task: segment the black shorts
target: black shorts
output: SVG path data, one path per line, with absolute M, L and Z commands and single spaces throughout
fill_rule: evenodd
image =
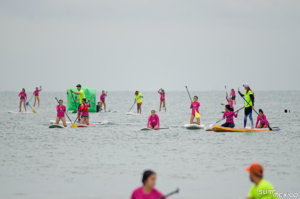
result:
M 251 112 L 252 114 L 252 107 L 245 107 L 245 116 L 248 116 Z
M 233 96 L 231 97 L 233 101 L 234 100 L 236 99 L 236 96 Z
M 234 128 L 235 126 L 235 124 L 233 123 L 225 123 L 221 125 L 223 126 L 222 127 Z

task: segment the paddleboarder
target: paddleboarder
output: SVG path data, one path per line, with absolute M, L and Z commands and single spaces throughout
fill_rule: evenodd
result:
M 227 105 L 231 105 L 230 106 L 234 111 L 234 105 L 233 107 L 234 103 L 232 99 L 232 97 L 227 98 L 229 97 L 226 95 L 226 97 Z M 221 105 L 226 105 L 223 103 L 221 103 Z
M 247 199 L 278 199 L 278 195 L 273 186 L 271 183 L 263 179 L 263 167 L 258 163 L 255 162 L 250 165 L 250 166 L 246 168 L 246 171 L 250 173 L 249 174 L 250 181 L 254 183 L 254 184 L 251 188 L 248 194 Z
M 34 102 L 33 106 L 34 108 L 37 101 L 38 103 L 38 107 L 40 107 L 40 103 L 39 94 L 42 90 L 42 89 L 41 85 L 39 89 L 37 86 L 34 92 L 33 91 L 34 98 Z
M 231 91 L 230 96 L 232 100 L 234 103 L 235 106 L 236 104 L 236 93 L 234 89 L 232 87 Z
M 100 112 L 102 109 L 102 104 L 104 108 L 104 112 L 106 112 L 106 105 L 105 98 L 107 95 L 107 91 L 106 93 L 103 89 L 102 92 L 100 96 Z
M 195 118 L 196 117 L 196 123 L 199 125 L 200 125 L 200 117 L 201 116 L 197 117 L 196 116 L 196 114 L 199 114 L 199 110 L 200 104 L 198 101 L 198 96 L 194 96 L 193 99 L 193 101 L 190 106 L 190 109 L 192 109 L 192 111 L 190 119 L 190 124 L 193 124 Z
M 161 110 L 161 106 L 162 108 L 162 105 L 165 110 L 166 113 L 165 97 L 165 90 L 161 88 L 162 89 L 158 90 L 158 92 L 160 95 L 160 104 L 159 113 Z
M 234 117 L 237 118 L 239 110 L 235 113 L 233 109 L 230 105 L 225 105 L 225 111 L 222 118 L 225 119 L 226 117 L 226 122 L 220 126 L 231 128 L 234 128 L 235 126 L 234 121 Z
M 256 124 L 255 128 L 268 128 L 269 121 L 268 123 L 268 121 L 265 114 L 264 113 L 262 109 L 259 109 L 259 115 L 258 115 Z
M 80 119 L 80 124 L 84 124 L 89 125 L 89 114 L 88 109 L 90 106 L 90 100 L 87 102 L 89 102 L 87 105 L 86 100 L 85 98 L 82 99 L 82 103 L 79 107 L 78 112 L 77 119 Z
M 251 128 L 254 128 L 252 113 L 252 111 L 254 108 L 254 95 L 248 84 L 244 84 L 243 86 L 245 90 L 246 91 L 242 94 L 238 87 L 238 93 L 239 93 L 241 97 L 245 99 L 245 109 L 244 124 L 244 128 L 246 128 L 248 115 L 251 123 Z
M 148 119 L 147 128 L 154 129 L 154 130 L 158 130 L 160 126 L 159 116 L 156 114 L 155 110 L 153 110 L 152 109 L 151 114 Z
M 131 197 L 131 199 L 157 199 L 163 197 L 163 194 L 156 189 L 154 188 L 156 184 L 156 177 L 157 177 L 155 172 L 151 170 L 145 170 L 142 177 L 142 186 L 135 189 L 132 194 Z
M 63 101 L 61 98 L 59 101 L 59 105 L 56 106 L 57 114 L 56 120 L 56 124 L 59 124 L 60 120 L 62 121 L 64 127 L 67 127 L 67 125 L 65 117 L 66 110 L 66 106 L 63 105 Z
M 137 105 L 137 114 L 141 114 L 142 109 L 141 108 L 142 104 L 142 100 L 143 96 L 142 93 L 141 93 L 138 91 L 136 91 L 135 94 L 135 98 L 134 103 L 138 104 Z
M 79 106 L 82 104 L 82 99 L 85 99 L 86 97 L 84 92 L 81 88 L 81 86 L 82 85 L 78 84 L 76 86 L 78 92 L 76 92 L 71 89 L 70 90 L 71 93 L 73 94 L 73 93 L 77 95 L 78 95 L 78 99 L 75 99 L 74 102 L 75 102 L 79 100 L 80 105 Z
M 19 99 L 20 97 L 19 106 L 19 112 L 21 112 L 21 109 L 22 103 L 25 111 L 26 112 L 27 112 L 26 107 L 27 95 L 25 89 L 26 88 L 22 88 L 22 90 L 18 95 Z

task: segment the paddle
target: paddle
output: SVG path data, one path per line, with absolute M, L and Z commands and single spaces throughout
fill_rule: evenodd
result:
M 185 86 L 186 89 L 190 99 L 191 103 L 193 103 L 192 99 L 187 86 Z M 195 110 L 197 109 L 194 109 L 195 113 L 195 117 L 198 118 L 200 118 L 200 114 Z
M 29 103 L 32 99 L 34 95 L 32 95 L 30 99 L 26 102 L 26 106 L 29 106 Z
M 77 128 L 77 125 L 74 124 L 68 115 L 67 112 L 65 113 L 72 125 L 72 128 Z M 58 99 L 55 97 L 56 101 L 59 103 Z
M 76 109 L 78 108 L 76 103 L 72 92 L 70 92 L 72 97 L 75 108 Z M 76 110 L 72 112 L 72 113 L 76 113 L 77 111 Z M 76 119 L 75 122 L 77 119 L 76 117 Z
M 228 97 L 227 86 L 225 85 L 226 96 Z
M 34 110 L 36 109 L 33 109 L 33 108 L 28 102 L 28 106 L 32 109 L 33 112 L 34 113 L 38 113 Z
M 131 107 L 128 112 L 130 112 L 135 104 L 135 101 L 134 103 Z
M 179 188 L 176 189 L 176 190 L 169 193 L 165 195 L 158 198 L 159 199 L 164 199 L 172 195 L 179 193 Z
M 263 120 L 265 124 L 266 122 L 264 120 L 254 108 L 253 107 L 254 112 L 262 119 L 262 122 Z M 249 102 L 247 101 L 243 95 L 240 95 L 243 99 L 246 103 L 247 102 L 248 105 L 251 106 Z M 268 127 L 271 132 L 273 130 L 270 126 L 268 122 Z

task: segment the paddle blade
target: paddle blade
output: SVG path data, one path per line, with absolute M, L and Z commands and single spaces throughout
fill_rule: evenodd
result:
M 74 123 L 70 123 L 72 124 L 72 128 L 77 128 L 77 124 L 76 126 Z
M 196 118 L 200 118 L 200 114 L 196 111 L 195 112 L 195 116 Z

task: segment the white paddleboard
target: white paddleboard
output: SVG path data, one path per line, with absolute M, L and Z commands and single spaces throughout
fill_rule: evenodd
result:
M 201 124 L 202 125 L 194 124 L 185 124 L 184 127 L 188 129 L 194 130 L 199 129 L 204 129 L 205 127 L 205 125 Z
M 12 111 L 8 111 L 8 113 L 13 114 L 33 114 L 33 112 L 22 112 Z

